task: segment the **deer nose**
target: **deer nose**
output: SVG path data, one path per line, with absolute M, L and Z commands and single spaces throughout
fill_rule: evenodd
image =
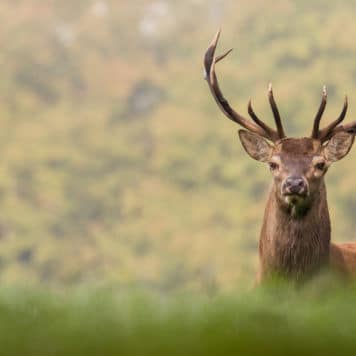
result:
M 284 195 L 289 195 L 293 194 L 300 195 L 305 195 L 307 192 L 307 184 L 304 178 L 302 177 L 290 176 L 285 180 L 283 184 L 282 191 Z

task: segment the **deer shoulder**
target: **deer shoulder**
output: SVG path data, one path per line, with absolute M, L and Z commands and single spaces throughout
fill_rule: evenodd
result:
M 330 264 L 333 269 L 337 271 L 352 277 L 356 277 L 356 243 L 342 243 L 338 244 L 332 243 L 330 245 Z

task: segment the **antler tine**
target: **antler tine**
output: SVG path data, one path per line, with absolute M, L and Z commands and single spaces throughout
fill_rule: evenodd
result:
M 352 122 L 345 125 L 340 125 L 336 127 L 325 137 L 324 141 L 326 141 L 329 139 L 338 132 L 342 131 L 345 132 L 356 135 L 356 121 L 352 121 Z
M 222 55 L 215 57 L 215 52 L 216 48 L 220 35 L 221 30 L 219 30 L 212 41 L 205 54 L 204 60 L 205 76 L 212 94 L 219 107 L 228 118 L 242 126 L 246 129 L 250 131 L 258 134 L 270 140 L 275 141 L 279 139 L 278 133 L 269 127 L 266 131 L 267 125 L 263 124 L 262 126 L 251 121 L 247 119 L 235 111 L 224 97 L 220 89 L 215 71 L 215 64 L 224 58 L 230 53 L 232 49 L 229 50 Z
M 344 119 L 346 115 L 348 107 L 348 98 L 349 97 L 345 96 L 343 107 L 343 108 L 338 118 L 332 122 L 327 126 L 321 130 L 319 131 L 318 138 L 323 142 L 325 142 L 337 132 L 342 130 L 347 131 L 354 133 L 355 131 L 355 127 L 354 123 L 349 124 L 342 126 L 343 125 L 338 126 Z
M 319 137 L 319 130 L 320 122 L 326 106 L 327 102 L 327 94 L 326 87 L 324 84 L 323 89 L 322 99 L 318 110 L 318 111 L 315 117 L 314 122 L 313 129 L 311 137 L 315 139 L 318 139 Z
M 249 99 L 248 106 L 248 112 L 253 121 L 261 127 L 271 136 L 275 136 L 277 133 L 276 131 L 272 129 L 266 124 L 261 120 L 258 118 L 253 109 L 251 99 Z
M 278 108 L 274 99 L 272 87 L 272 85 L 270 82 L 268 89 L 268 96 L 270 104 L 274 117 L 274 118 L 276 125 L 279 138 L 280 139 L 284 138 L 286 137 L 281 120 Z

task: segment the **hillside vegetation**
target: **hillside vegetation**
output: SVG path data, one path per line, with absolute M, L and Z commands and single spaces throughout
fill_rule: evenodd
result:
M 270 179 L 268 169 L 246 157 L 237 139 L 237 127 L 219 112 L 203 80 L 202 59 L 204 51 L 219 26 L 223 27 L 220 50 L 235 47 L 231 55 L 218 65 L 218 71 L 224 92 L 235 107 L 245 114 L 248 98 L 252 97 L 257 113 L 271 123 L 271 115 L 266 96 L 267 83 L 271 81 L 289 135 L 309 135 L 324 84 L 328 86 L 329 102 L 324 123 L 336 117 L 341 110 L 344 94 L 349 93 L 350 108 L 347 120 L 356 119 L 356 42 L 355 1 L 272 1 L 252 0 L 243 2 L 214 0 L 150 1 L 72 1 L 8 0 L 1 2 L 0 101 L 0 284 L 58 285 L 89 284 L 141 287 L 162 291 L 190 289 L 210 293 L 223 290 L 244 288 L 250 284 L 256 270 L 258 233 Z M 350 156 L 330 169 L 327 180 L 334 240 L 356 240 L 356 189 L 355 168 L 356 152 L 355 147 Z

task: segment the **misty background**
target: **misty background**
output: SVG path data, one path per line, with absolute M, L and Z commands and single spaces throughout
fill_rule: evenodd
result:
M 315 1 L 145 0 L 135 1 L 3 0 L 0 5 L 0 126 L 0 284 L 16 284 L 56 286 L 91 285 L 147 288 L 164 292 L 190 290 L 208 293 L 251 287 L 257 267 L 258 237 L 267 193 L 271 180 L 268 168 L 248 158 L 237 139 L 238 127 L 220 113 L 203 78 L 203 55 L 217 29 L 223 26 L 218 53 L 234 46 L 234 51 L 216 67 L 224 94 L 239 112 L 247 115 L 247 102 L 251 96 L 257 115 L 272 124 L 272 117 L 267 98 L 267 85 L 271 81 L 284 124 L 289 135 L 306 136 L 311 132 L 313 119 L 319 106 L 323 84 L 327 86 L 329 97 L 324 123 L 337 117 L 341 110 L 345 93 L 349 95 L 349 110 L 346 121 L 355 120 L 356 105 L 356 44 L 355 1 L 343 0 L 336 2 Z M 334 240 L 356 240 L 356 191 L 355 166 L 356 154 L 355 149 L 343 161 L 334 165 L 326 176 Z

